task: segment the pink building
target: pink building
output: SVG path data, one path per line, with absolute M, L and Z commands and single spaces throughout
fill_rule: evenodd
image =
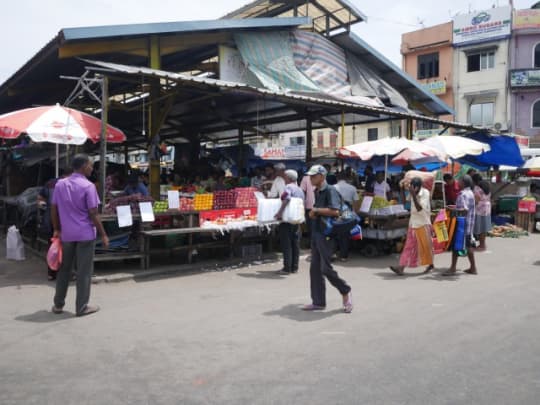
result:
M 454 96 L 452 88 L 453 54 L 452 42 L 453 38 L 453 22 L 442 24 L 408 33 L 402 34 L 401 52 L 403 56 L 403 70 L 419 82 L 453 109 L 454 105 Z M 419 122 L 415 134 L 420 138 L 437 133 L 437 128 Z M 453 120 L 453 116 L 449 115 L 440 118 Z

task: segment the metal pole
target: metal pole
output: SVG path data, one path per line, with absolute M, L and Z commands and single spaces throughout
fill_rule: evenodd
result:
M 244 130 L 243 128 L 239 128 L 239 141 L 238 160 L 237 164 L 238 170 L 238 177 L 242 176 L 241 175 L 241 171 L 245 168 L 244 155 Z
M 105 193 L 106 171 L 107 136 L 108 110 L 108 79 L 105 75 L 102 79 L 101 124 L 100 155 L 100 194 L 102 203 L 100 211 L 102 211 L 105 204 Z
M 306 163 L 307 163 L 311 162 L 312 158 L 312 121 L 310 116 L 308 115 L 306 118 Z
M 57 142 L 55 145 L 55 178 L 58 178 L 59 176 L 59 145 Z

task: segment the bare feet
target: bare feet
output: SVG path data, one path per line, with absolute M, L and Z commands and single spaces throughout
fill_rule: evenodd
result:
M 476 269 L 473 269 L 469 268 L 471 269 L 464 270 L 465 273 L 473 275 L 477 275 L 478 274 Z
M 456 269 L 450 269 L 442 273 L 442 276 L 454 276 L 456 273 Z

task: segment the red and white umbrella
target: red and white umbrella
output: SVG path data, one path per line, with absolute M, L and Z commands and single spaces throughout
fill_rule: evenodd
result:
M 94 143 L 99 142 L 101 137 L 101 120 L 89 114 L 66 107 L 58 105 L 52 106 L 46 106 L 24 109 L 0 115 L 0 138 L 11 139 L 17 138 L 22 133 L 26 133 L 34 142 L 48 142 L 69 145 L 83 145 L 88 139 Z M 120 143 L 126 140 L 124 132 L 113 126 L 107 124 L 107 142 Z

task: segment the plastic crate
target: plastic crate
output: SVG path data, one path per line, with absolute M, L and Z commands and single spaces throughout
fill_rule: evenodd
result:
M 245 245 L 239 246 L 235 249 L 236 251 L 236 256 L 244 259 L 249 258 L 260 258 L 262 255 L 262 244 L 251 244 L 249 245 Z
M 513 212 L 517 211 L 520 198 L 519 196 L 503 196 L 501 197 L 500 197 L 497 203 L 497 208 L 498 212 Z

